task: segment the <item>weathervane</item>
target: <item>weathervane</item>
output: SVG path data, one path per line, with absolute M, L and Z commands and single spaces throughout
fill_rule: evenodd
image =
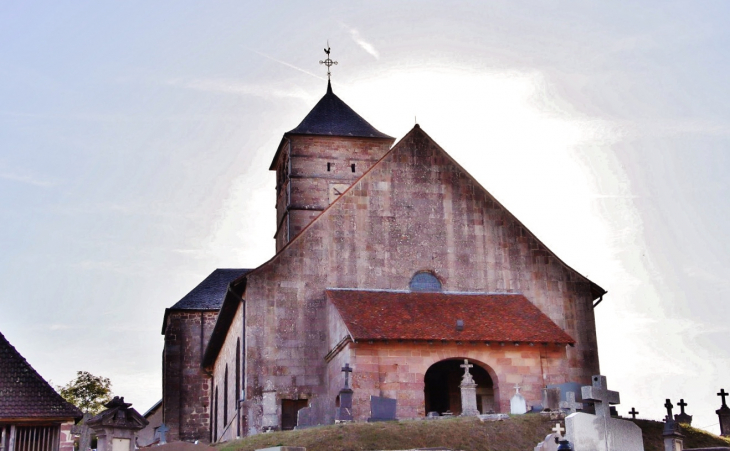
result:
M 320 60 L 319 63 L 327 66 L 327 70 L 328 80 L 329 82 L 331 75 L 330 68 L 332 65 L 336 65 L 339 63 L 336 61 L 334 61 L 330 59 L 330 51 L 331 51 L 328 43 L 327 42 L 328 47 L 324 49 L 325 54 L 326 52 L 327 58 L 324 60 Z

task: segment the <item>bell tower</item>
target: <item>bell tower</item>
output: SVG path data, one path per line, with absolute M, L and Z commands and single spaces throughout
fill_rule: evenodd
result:
M 277 211 L 276 248 L 277 253 L 388 151 L 396 139 L 377 130 L 333 93 L 329 79 L 326 93 L 297 127 L 284 134 L 270 167 L 276 174 Z M 329 48 L 326 48 L 327 59 L 320 63 L 327 65 L 329 78 L 329 67 L 335 63 L 329 57 Z

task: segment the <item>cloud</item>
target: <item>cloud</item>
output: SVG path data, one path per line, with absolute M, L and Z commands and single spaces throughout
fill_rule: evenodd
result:
M 292 87 L 288 89 L 282 89 L 264 85 L 243 83 L 237 80 L 223 79 L 201 79 L 187 80 L 173 79 L 166 82 L 168 85 L 207 92 L 211 92 L 242 95 L 249 96 L 284 98 L 295 98 L 304 100 L 308 102 L 312 100 L 311 94 L 297 87 Z
M 380 54 L 379 53 L 372 44 L 363 39 L 357 29 L 348 27 L 351 38 L 365 51 L 376 59 L 379 59 Z
M 9 180 L 41 187 L 48 187 L 54 185 L 54 183 L 48 180 L 39 179 L 28 175 L 23 175 L 12 173 L 6 172 L 2 172 L 0 175 L 0 179 Z
M 283 65 L 294 69 L 304 73 L 321 80 L 324 80 L 324 78 L 299 67 L 281 60 L 272 57 L 268 55 L 252 49 L 248 49 L 251 51 L 263 57 Z

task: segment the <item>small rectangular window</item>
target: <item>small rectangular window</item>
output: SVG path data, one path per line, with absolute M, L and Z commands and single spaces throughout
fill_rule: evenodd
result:
M 331 163 L 328 162 L 327 165 L 327 171 L 330 172 L 331 170 Z
M 355 173 L 356 171 L 355 164 L 351 164 L 351 169 L 352 173 Z

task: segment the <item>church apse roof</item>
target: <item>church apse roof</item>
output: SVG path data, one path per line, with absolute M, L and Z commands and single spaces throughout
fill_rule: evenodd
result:
M 467 341 L 521 342 L 575 344 L 574 340 L 524 296 L 520 294 L 469 294 L 442 292 L 402 292 L 331 289 L 326 291 L 326 296 L 337 310 L 354 340 L 434 340 Z M 462 322 L 461 331 L 457 327 L 457 320 Z
M 291 130 L 287 134 L 322 135 L 332 136 L 395 139 L 377 130 L 336 95 L 332 91 L 331 85 L 328 81 L 327 92 L 297 127 Z
M 0 419 L 63 419 L 80 418 L 83 414 L 77 407 L 67 402 L 45 381 L 25 359 L 8 341 L 0 332 Z
M 250 271 L 250 269 L 219 269 L 215 270 L 191 291 L 170 308 L 170 310 L 219 310 L 222 304 L 229 283 L 244 274 Z

